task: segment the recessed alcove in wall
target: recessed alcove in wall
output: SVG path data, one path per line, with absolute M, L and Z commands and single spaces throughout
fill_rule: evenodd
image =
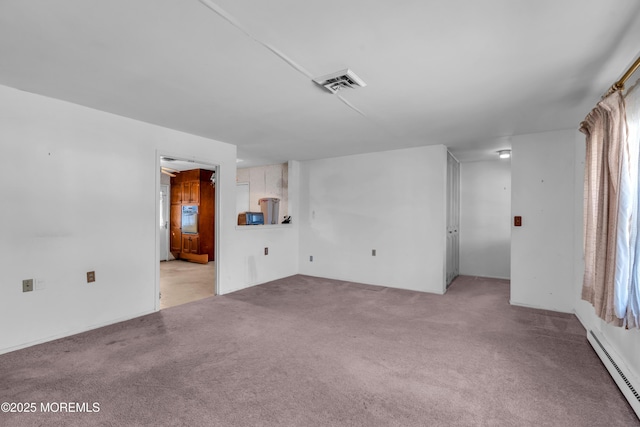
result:
M 289 206 L 288 183 L 289 167 L 288 163 L 278 164 L 237 169 L 236 175 L 237 189 L 237 214 L 247 210 L 260 212 L 261 208 L 259 202 L 260 198 L 279 198 L 279 207 L 278 224 L 282 223 L 284 217 L 289 216 Z M 246 198 L 248 195 L 248 206 Z

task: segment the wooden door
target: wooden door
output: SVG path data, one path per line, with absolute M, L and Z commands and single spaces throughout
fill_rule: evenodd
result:
M 175 254 L 181 252 L 182 239 L 181 226 L 181 212 L 182 206 L 179 204 L 175 205 L 173 203 L 170 207 L 170 251 Z M 176 187 L 181 188 L 181 186 L 173 186 Z
M 211 182 L 202 181 L 200 185 L 199 224 L 198 228 L 198 232 L 200 239 L 200 254 L 208 254 L 208 261 L 214 261 L 214 244 L 215 240 L 214 236 L 215 222 L 215 189 Z
M 171 228 L 170 233 L 170 251 L 175 254 L 181 252 L 182 246 L 182 234 L 180 230 L 180 228 Z
M 192 181 L 189 190 L 188 196 L 189 200 L 189 204 L 190 203 L 196 204 L 200 202 L 200 182 L 198 181 Z
M 199 236 L 191 234 L 182 234 L 182 253 L 188 253 L 199 254 Z
M 172 181 L 172 183 L 170 191 L 171 193 L 170 202 L 172 205 L 181 204 L 182 202 L 182 184 L 177 184 Z
M 181 228 L 181 224 L 182 206 L 180 205 L 171 205 L 170 210 L 170 228 L 175 228 L 179 229 Z
M 186 253 L 190 253 L 191 251 L 191 245 L 190 236 L 185 234 L 186 235 L 182 235 L 182 247 L 181 252 Z
M 194 235 L 190 236 L 191 245 L 190 247 L 191 253 L 195 254 L 199 254 L 200 253 L 199 249 L 200 245 L 200 239 L 198 235 Z

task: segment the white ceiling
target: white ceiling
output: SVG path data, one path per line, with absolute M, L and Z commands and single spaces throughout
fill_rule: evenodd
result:
M 313 2 L 298 0 L 212 0 L 209 7 L 197 0 L 1 0 L 0 5 L 0 84 L 6 85 L 237 145 L 244 165 L 277 163 L 292 159 L 302 160 L 433 144 L 446 144 L 460 160 L 475 160 L 495 156 L 495 151 L 510 146 L 510 135 L 577 127 L 586 114 L 640 52 L 640 3 L 636 0 L 409 0 L 387 1 L 362 0 Z M 338 97 L 311 82 L 311 78 L 350 67 L 368 86 L 340 91 Z

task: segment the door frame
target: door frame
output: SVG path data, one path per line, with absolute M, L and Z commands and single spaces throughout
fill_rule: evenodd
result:
M 453 281 L 459 274 L 459 256 L 460 202 L 460 161 L 447 150 L 446 177 L 446 238 L 445 242 L 446 246 L 445 254 L 445 293 Z
M 155 216 L 154 221 L 156 233 L 155 244 L 155 282 L 154 291 L 152 296 L 154 303 L 154 311 L 160 311 L 160 230 L 158 226 L 160 214 L 161 165 L 160 161 L 161 157 L 169 157 L 178 160 L 194 163 L 194 166 L 203 166 L 215 171 L 216 187 L 214 202 L 214 238 L 215 270 L 214 295 L 219 295 L 220 271 L 220 260 L 221 260 L 219 248 L 220 230 L 219 211 L 220 213 L 220 187 L 218 184 L 221 178 L 220 173 L 220 165 L 214 161 L 197 157 L 190 157 L 183 154 L 170 153 L 160 150 L 156 150 L 155 157 Z
M 170 185 L 160 183 L 160 192 L 162 192 L 164 186 L 166 190 L 165 204 L 158 208 L 163 210 L 162 214 L 165 220 L 165 224 L 161 229 L 159 239 L 159 245 L 160 254 L 162 253 L 162 249 L 160 245 L 162 241 L 161 235 L 164 234 L 166 243 L 165 247 L 166 253 L 166 258 L 163 260 L 161 256 L 159 261 L 169 261 L 170 246 L 169 239 L 169 224 L 170 202 Z

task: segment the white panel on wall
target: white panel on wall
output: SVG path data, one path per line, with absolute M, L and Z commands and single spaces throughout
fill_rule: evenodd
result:
M 236 213 L 239 214 L 245 212 L 250 211 L 250 184 L 247 182 L 238 182 L 236 185 Z
M 443 145 L 416 148 L 301 162 L 300 199 L 300 272 L 304 274 L 421 291 L 445 293 L 446 191 L 447 150 Z M 376 256 L 372 256 L 372 249 L 376 249 Z
M 574 146 L 577 130 L 566 130 L 518 136 L 512 138 L 512 216 L 522 216 L 522 227 L 512 227 L 511 250 L 511 303 L 526 306 L 564 312 L 574 312 L 574 257 L 573 253 L 574 245 L 574 192 L 583 190 L 574 188 Z
M 466 275 L 510 279 L 511 257 L 511 163 L 509 159 L 497 159 L 486 161 L 461 163 L 461 235 L 460 240 L 461 274 Z

